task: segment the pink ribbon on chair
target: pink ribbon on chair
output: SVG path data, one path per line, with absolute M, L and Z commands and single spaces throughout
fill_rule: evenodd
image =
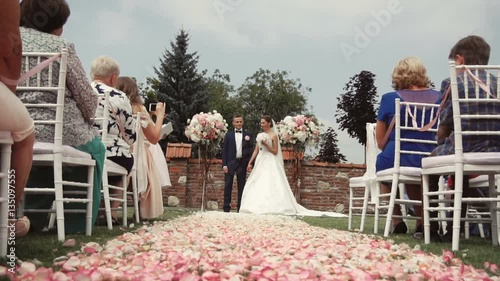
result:
M 489 88 L 488 88 L 486 84 L 473 74 L 471 70 L 465 66 L 464 66 L 469 76 L 473 78 L 479 85 L 484 91 L 492 97 L 496 99 L 499 99 L 491 93 Z
M 32 76 L 40 72 L 49 65 L 56 60 L 62 55 L 59 53 L 44 61 L 40 63 L 21 76 L 18 80 L 15 80 L 4 77 L 0 77 L 0 81 L 7 85 L 13 86 L 18 85 L 23 82 L 30 78 Z

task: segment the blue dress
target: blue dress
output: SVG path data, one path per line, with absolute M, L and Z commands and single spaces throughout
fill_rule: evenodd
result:
M 395 114 L 395 101 L 398 97 L 402 101 L 406 101 L 439 104 L 441 99 L 439 91 L 431 90 L 404 90 L 397 92 L 391 92 L 383 95 L 380 104 L 377 120 L 385 123 L 389 126 Z M 376 172 L 394 167 L 395 141 L 395 132 L 393 128 L 389 139 L 383 151 L 377 156 L 376 167 Z M 401 138 L 408 138 L 428 140 L 436 140 L 436 134 L 432 132 L 405 131 L 401 131 Z M 421 167 L 421 159 L 426 156 L 418 155 L 402 154 L 399 165 L 409 167 Z M 419 150 L 425 152 L 432 152 L 436 146 L 431 144 L 401 143 L 401 150 Z M 426 113 L 426 124 L 431 122 L 430 113 Z M 420 120 L 423 112 L 417 111 L 417 119 Z M 401 111 L 401 118 L 404 118 L 404 111 Z

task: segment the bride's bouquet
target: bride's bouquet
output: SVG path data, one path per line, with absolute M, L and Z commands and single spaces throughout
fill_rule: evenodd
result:
M 226 134 L 228 129 L 228 125 L 226 121 L 221 114 L 215 110 L 212 112 L 195 114 L 192 118 L 187 120 L 188 125 L 185 130 L 185 135 L 192 141 L 196 143 L 206 144 L 213 143 L 217 143 L 223 140 Z
M 311 117 L 307 117 L 303 115 L 298 115 L 293 117 L 291 116 L 286 116 L 283 120 L 278 123 L 276 128 L 280 138 L 281 144 L 303 144 L 307 145 L 317 143 L 319 139 L 319 130 L 315 123 L 313 122 Z
M 256 138 L 256 142 L 259 144 L 263 143 L 261 142 L 266 142 L 266 143 L 270 141 L 271 139 L 267 133 L 259 133 Z

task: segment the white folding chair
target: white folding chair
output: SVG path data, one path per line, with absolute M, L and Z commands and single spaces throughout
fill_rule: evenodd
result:
M 4 257 L 7 256 L 8 242 L 9 235 L 8 230 L 8 221 L 15 221 L 15 217 L 9 218 L 9 212 L 15 213 L 13 209 L 8 207 L 13 204 L 9 200 L 9 195 L 11 192 L 11 188 L 9 175 L 11 158 L 11 147 L 13 143 L 11 132 L 4 131 L 0 131 L 0 144 L 1 148 L 0 169 L 0 176 L 1 180 L 0 187 L 0 244 L 0 257 Z M 15 192 L 13 195 L 15 196 Z
M 439 211 L 453 211 L 452 251 L 459 250 L 460 227 L 461 217 L 461 203 L 470 203 L 481 202 L 490 204 L 490 216 L 487 220 L 491 221 L 492 241 L 494 245 L 498 245 L 499 241 L 498 232 L 499 189 L 495 189 L 495 174 L 500 174 L 500 152 L 463 152 L 463 137 L 473 135 L 475 139 L 500 139 L 500 131 L 490 131 L 484 126 L 475 126 L 479 120 L 494 120 L 500 124 L 500 115 L 494 110 L 500 108 L 500 81 L 499 74 L 500 66 L 485 65 L 481 66 L 456 66 L 454 61 L 450 61 L 449 68 L 451 83 L 451 100 L 452 104 L 455 147 L 455 154 L 451 155 L 430 157 L 422 161 L 423 189 L 424 235 L 426 244 L 430 244 L 430 220 L 438 222 L 439 218 L 430 218 L 430 212 Z M 477 198 L 463 198 L 463 176 L 471 174 L 488 174 L 489 197 Z M 455 190 L 437 191 L 429 192 L 429 175 L 452 175 L 455 174 Z M 430 203 L 438 201 L 429 197 L 437 195 L 454 195 L 453 204 L 448 207 L 430 207 Z M 485 108 L 484 112 L 490 112 L 490 114 L 478 114 L 478 112 L 461 112 L 461 105 L 466 104 L 472 108 Z M 497 88 L 492 97 L 481 88 L 481 83 L 476 82 L 470 74 L 482 80 L 486 89 Z M 459 93 L 458 82 L 459 78 L 463 83 L 463 93 Z M 476 74 L 466 72 L 467 68 L 471 70 Z M 463 123 L 471 125 L 464 128 Z M 457 70 L 463 73 L 457 75 Z M 472 219 L 477 221 L 478 217 Z M 470 123 L 469 120 L 475 120 Z
M 375 164 L 377 155 L 379 151 L 376 143 L 375 134 L 376 123 L 366 123 L 366 130 L 367 137 L 366 142 L 366 171 L 364 175 L 360 177 L 354 177 L 349 179 L 349 207 L 348 230 L 352 230 L 352 217 L 360 214 L 353 211 L 357 210 L 361 210 L 361 221 L 360 225 L 359 232 L 363 232 L 364 228 L 368 204 L 376 205 L 375 201 L 377 197 L 375 192 L 377 191 L 376 184 Z M 360 189 L 363 189 L 364 197 L 356 197 L 356 190 Z M 356 201 L 362 201 L 361 208 Z M 371 201 L 369 202 L 370 197 Z
M 26 72 L 35 61 L 38 65 L 46 59 L 60 54 L 60 62 L 54 61 L 46 68 L 21 84 L 17 88 L 17 92 L 32 91 L 44 92 L 48 95 L 56 95 L 56 102 L 52 104 L 24 104 L 28 108 L 42 108 L 55 109 L 55 120 L 34 120 L 35 125 L 55 125 L 54 143 L 36 142 L 34 146 L 32 166 L 52 166 L 54 170 L 54 187 L 41 187 L 25 188 L 25 194 L 55 194 L 55 210 L 25 209 L 23 199 L 19 210 L 20 214 L 40 212 L 56 213 L 58 240 L 65 241 L 65 234 L 64 213 L 86 213 L 86 235 L 91 236 L 92 226 L 93 182 L 95 163 L 90 154 L 80 151 L 70 146 L 63 145 L 63 121 L 64 103 L 66 88 L 67 49 L 63 49 L 60 53 L 23 53 L 23 60 Z M 76 182 L 63 180 L 63 167 L 87 166 L 87 182 Z M 76 209 L 64 209 L 64 203 L 81 203 L 86 204 L 86 210 Z M 41 76 L 43 71 L 47 71 L 49 79 L 47 83 L 42 82 Z M 53 71 L 59 71 L 57 85 L 52 80 Z M 70 195 L 81 195 L 78 198 Z
M 376 208 L 378 212 L 382 209 L 387 209 L 386 222 L 384 232 L 385 237 L 389 236 L 392 224 L 393 213 L 395 205 L 398 204 L 402 207 L 402 219 L 419 219 L 415 217 L 406 216 L 406 210 L 405 205 L 420 205 L 423 203 L 418 200 L 410 200 L 404 199 L 405 190 L 404 189 L 406 184 L 421 185 L 421 176 L 420 172 L 421 168 L 400 166 L 401 155 L 405 154 L 410 155 L 428 155 L 431 153 L 420 150 L 402 150 L 402 144 L 437 144 L 436 140 L 427 140 L 415 138 L 406 138 L 401 136 L 406 132 L 414 131 L 415 133 L 430 122 L 434 117 L 439 107 L 439 104 L 430 104 L 411 102 L 401 102 L 400 99 L 396 99 L 395 106 L 395 128 L 395 147 L 394 166 L 392 168 L 377 172 L 377 182 L 382 183 L 391 183 L 391 193 L 379 194 L 378 204 Z M 382 197 L 389 197 L 389 204 L 380 204 Z M 420 134 L 426 134 L 437 131 L 436 127 Z M 375 222 L 375 227 L 379 226 L 377 216 Z M 401 113 L 404 114 L 403 123 L 401 119 Z M 395 198 L 399 189 L 399 199 Z
M 103 167 L 103 185 L 102 189 L 107 225 L 110 231 L 113 227 L 111 211 L 115 210 L 122 211 L 123 221 L 123 226 L 127 226 L 127 170 L 121 166 L 108 159 L 105 159 Z M 96 116 L 95 120 L 95 124 L 99 125 L 99 129 L 101 140 L 106 147 L 113 141 L 108 138 L 108 129 L 107 131 L 110 116 L 109 111 L 110 107 L 109 94 L 107 91 L 104 95 L 98 95 L 99 105 L 104 99 L 104 107 L 102 111 L 102 116 Z M 108 180 L 108 176 L 121 176 L 122 180 L 122 186 L 114 186 L 109 184 Z M 112 197 L 109 189 L 120 191 L 122 197 Z M 111 201 L 117 201 L 122 203 L 120 208 L 111 208 Z M 99 115 L 99 109 L 96 114 Z
M 490 218 L 490 210 L 485 210 L 485 205 L 480 203 L 470 203 L 465 206 L 467 206 L 464 235 L 467 240 L 470 236 L 470 223 L 476 223 L 478 227 L 481 238 L 485 238 L 485 234 L 483 222 L 486 217 L 489 222 Z M 472 188 L 480 188 L 480 189 L 489 187 L 489 179 L 488 175 L 480 175 L 480 176 L 469 179 L 469 187 Z M 495 178 L 497 188 L 500 184 L 500 175 L 496 175 Z M 479 219 L 476 221 L 473 219 L 475 218 Z M 500 218 L 500 216 L 497 217 Z

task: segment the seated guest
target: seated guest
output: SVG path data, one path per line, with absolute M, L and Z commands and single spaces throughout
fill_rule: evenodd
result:
M 4 105 L 0 113 L 0 131 L 10 132 L 14 142 L 11 149 L 12 150 L 10 167 L 15 173 L 15 177 L 14 190 L 16 195 L 15 200 L 16 209 L 22 197 L 30 172 L 32 163 L 33 145 L 35 140 L 34 127 L 34 123 L 26 108 L 22 103 L 15 95 L 16 86 L 21 70 L 21 61 L 22 49 L 19 26 L 20 14 L 20 8 L 18 0 L 4 0 L 0 2 L 0 104 Z M 28 232 L 30 227 L 30 222 L 26 216 L 17 220 L 15 227 L 15 233 L 17 237 L 25 236 Z
M 487 65 L 490 57 L 490 46 L 482 37 L 472 35 L 461 39 L 451 49 L 448 59 L 455 61 L 456 65 Z M 454 127 L 451 94 L 447 98 L 440 116 L 440 123 L 437 134 L 438 140 L 438 147 L 432 152 L 431 156 L 435 155 L 439 156 L 455 154 Z M 462 135 L 463 152 L 500 152 L 500 137 L 495 135 L 482 135 L 479 137 L 475 135 Z M 484 114 L 488 113 L 493 114 L 500 112 L 500 104 L 492 102 L 490 103 L 481 103 L 481 107 L 474 103 L 460 103 L 460 114 L 467 115 Z M 467 84 L 469 98 L 486 98 L 488 94 L 481 89 L 476 94 L 476 82 L 469 76 L 467 76 L 468 81 L 464 81 L 465 79 L 463 73 L 458 72 L 457 75 L 457 83 L 459 98 L 465 98 L 465 88 Z M 496 119 L 462 119 L 462 130 L 471 130 L 471 128 L 478 128 L 478 130 L 500 131 L 500 120 Z M 463 183 L 463 197 L 478 197 L 482 195 L 474 188 L 469 188 L 469 180 L 468 176 L 464 176 Z M 429 191 L 438 191 L 439 176 L 429 176 Z M 497 78 L 490 74 L 490 92 L 495 94 L 497 90 Z M 443 96 L 450 86 L 450 78 L 446 78 L 441 85 L 441 92 Z M 436 234 L 439 230 L 438 222 L 431 222 L 431 234 Z M 486 83 L 488 74 L 484 71 L 479 71 L 478 78 L 482 81 Z M 441 238 L 444 241 L 451 241 L 451 231 Z M 464 217 L 466 212 L 466 205 L 463 204 L 461 210 L 462 217 Z M 435 217 L 436 213 L 431 211 L 431 217 Z M 451 230 L 452 225 L 450 222 L 447 227 Z M 463 222 L 461 225 L 461 231 L 463 231 Z
M 140 174 L 140 170 L 146 168 L 147 177 L 139 181 L 147 184 L 144 187 L 140 186 L 138 188 L 143 190 L 140 195 L 140 214 L 142 218 L 147 219 L 155 218 L 163 214 L 163 199 L 159 175 L 169 171 L 160 171 L 157 169 L 161 166 L 155 164 L 154 158 L 149 149 L 150 145 L 157 145 L 161 135 L 161 131 L 165 113 L 165 108 L 163 103 L 158 103 L 155 112 L 156 118 L 156 122 L 152 121 L 147 110 L 144 106 L 140 96 L 138 87 L 135 81 L 129 77 L 119 77 L 117 88 L 127 94 L 132 106 L 134 114 L 140 113 L 147 118 L 149 125 L 143 131 L 146 142 L 137 142 L 133 149 L 140 152 L 139 154 L 142 159 L 136 159 L 136 165 L 140 163 L 147 166 L 143 168 L 141 164 L 137 166 L 138 178 Z M 137 145 L 143 145 L 143 147 L 137 147 Z
M 100 95 L 109 94 L 109 102 L 108 106 L 109 114 L 109 122 L 107 128 L 107 139 L 103 139 L 106 149 L 106 157 L 110 160 L 123 167 L 130 173 L 134 163 L 134 159 L 130 151 L 130 147 L 136 140 L 136 122 L 133 116 L 133 111 L 129 100 L 126 94 L 116 88 L 118 78 L 120 71 L 118 63 L 110 57 L 104 56 L 100 56 L 93 61 L 91 65 L 92 86 L 95 93 Z M 119 177 L 109 177 L 109 185 L 122 186 L 122 179 Z M 102 116 L 105 102 L 103 98 L 99 104 L 98 112 L 98 116 Z M 119 225 L 117 218 L 117 212 L 113 210 L 112 214 L 113 224 Z M 111 201 L 111 208 L 115 209 L 120 206 L 121 202 L 117 201 Z M 143 120 L 140 125 L 144 128 L 148 127 L 149 123 L 147 120 Z M 113 189 L 114 196 L 120 196 L 120 192 Z M 96 124 L 97 128 L 102 125 Z
M 384 138 L 391 122 L 395 114 L 395 101 L 398 97 L 402 101 L 440 104 L 440 93 L 430 89 L 430 81 L 427 75 L 426 69 L 421 60 L 415 57 L 409 57 L 398 62 L 393 71 L 392 76 L 393 88 L 397 91 L 384 94 L 382 97 L 378 114 L 376 130 L 376 137 L 379 148 L 383 151 L 377 156 L 376 167 L 376 172 L 392 168 L 394 164 L 395 148 L 395 133 L 393 130 L 387 142 L 384 145 Z M 400 166 L 413 167 L 421 167 L 421 163 L 422 155 L 406 154 L 401 154 Z M 401 131 L 401 138 L 405 138 L 429 140 L 435 140 L 435 134 L 431 132 L 405 131 Z M 423 152 L 430 152 L 436 147 L 430 144 L 401 143 L 401 150 L 419 150 Z M 421 186 L 417 185 L 406 185 L 406 191 L 410 199 L 415 200 L 422 200 L 421 191 Z M 393 233 L 406 233 L 408 229 L 405 223 L 399 218 L 393 218 L 393 222 L 394 228 Z M 386 193 L 390 192 L 390 186 L 384 183 L 380 183 L 380 193 Z M 422 210 L 421 206 L 414 206 L 416 216 L 421 216 Z M 417 223 L 417 228 L 416 232 L 421 233 L 423 230 L 420 219 Z M 394 215 L 401 215 L 401 210 L 398 208 L 394 208 Z M 430 120 L 430 111 L 427 111 L 425 120 Z M 404 114 L 401 114 L 401 118 L 404 119 Z M 421 117 L 421 110 L 419 114 Z
M 97 96 L 93 91 L 81 62 L 76 53 L 74 45 L 60 37 L 64 26 L 70 15 L 70 8 L 65 0 L 23 0 L 20 5 L 21 13 L 21 35 L 24 52 L 60 52 L 62 48 L 68 48 L 66 83 L 66 91 L 64 105 L 63 134 L 63 145 L 71 146 L 90 154 L 96 162 L 96 166 L 94 170 L 94 187 L 93 198 L 94 202 L 93 215 L 93 222 L 96 219 L 101 196 L 100 192 L 102 177 L 102 172 L 105 154 L 104 146 L 97 136 L 97 130 L 93 128 L 94 118 L 97 107 Z M 37 91 L 27 92 L 23 91 L 17 94 L 24 103 L 55 103 L 57 96 L 54 92 Z M 54 141 L 54 125 L 35 125 L 36 141 L 50 143 Z M 34 120 L 55 119 L 55 109 L 39 108 L 30 108 L 29 111 Z M 66 218 L 74 216 L 76 219 L 66 219 L 67 232 L 73 232 L 73 229 L 85 230 L 85 215 L 80 215 L 71 214 Z M 55 62 L 51 78 L 47 69 L 41 72 L 41 85 L 48 85 L 49 80 L 58 81 L 59 77 L 58 62 Z M 40 25 L 37 18 L 41 13 L 47 21 Z M 34 59 L 29 62 L 30 69 L 37 65 L 38 61 Z M 50 14 L 46 12 L 47 7 L 51 7 L 54 12 Z M 34 84 L 36 76 L 31 78 Z

